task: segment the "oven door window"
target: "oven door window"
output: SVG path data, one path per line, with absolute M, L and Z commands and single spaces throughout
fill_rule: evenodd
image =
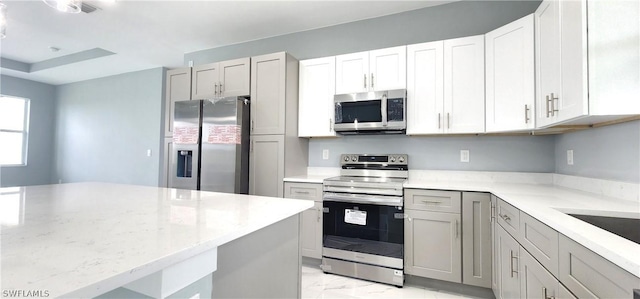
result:
M 403 211 L 402 207 L 329 201 L 324 201 L 323 236 L 323 246 L 329 248 L 384 256 L 396 258 L 403 258 L 404 229 Z
M 381 104 L 381 100 L 372 100 L 368 101 L 342 102 L 335 104 L 335 124 L 346 123 L 363 123 L 382 122 Z

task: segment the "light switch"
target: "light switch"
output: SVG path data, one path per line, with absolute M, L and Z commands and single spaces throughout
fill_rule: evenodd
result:
M 146 155 L 148 156 L 146 157 L 151 157 L 152 155 L 152 150 L 151 149 L 147 149 Z
M 570 165 L 574 165 L 573 152 L 573 150 L 567 150 L 567 164 Z
M 329 151 L 328 149 L 324 149 L 322 152 L 322 159 L 324 160 L 328 160 L 329 158 Z

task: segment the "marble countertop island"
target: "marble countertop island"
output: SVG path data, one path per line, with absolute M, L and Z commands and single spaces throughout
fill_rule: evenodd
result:
M 312 207 L 311 201 L 243 195 L 101 183 L 75 183 L 9 188 L 0 188 L 0 264 L 1 268 L 0 285 L 1 290 L 18 290 L 38 292 L 35 297 L 93 297 L 153 273 L 283 220 Z

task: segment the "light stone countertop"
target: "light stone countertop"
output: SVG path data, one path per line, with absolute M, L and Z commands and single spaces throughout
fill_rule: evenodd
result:
M 46 290 L 49 297 L 75 297 L 96 296 L 236 239 L 299 213 L 313 206 L 311 201 L 244 195 L 101 183 L 75 183 L 9 188 L 0 188 L 0 265 L 1 269 L 0 286 L 3 290 Z
M 337 175 L 299 175 L 301 176 L 296 176 L 288 177 L 284 178 L 284 182 L 306 183 L 313 183 L 322 184 L 324 179 L 332 177 Z
M 505 173 L 438 171 L 418 171 L 411 174 L 404 187 L 409 188 L 485 192 L 491 193 L 601 256 L 640 278 L 640 245 L 570 216 L 564 213 L 634 218 L 640 218 L 640 200 L 637 195 L 638 185 L 625 183 L 611 185 L 618 189 L 624 191 L 631 200 L 618 198 L 554 185 L 554 174 Z M 289 182 L 320 183 L 329 175 L 314 175 L 291 177 L 284 180 Z M 576 184 L 585 190 L 594 189 L 594 180 L 584 178 L 572 177 L 583 183 Z M 561 177 L 565 180 L 569 177 Z

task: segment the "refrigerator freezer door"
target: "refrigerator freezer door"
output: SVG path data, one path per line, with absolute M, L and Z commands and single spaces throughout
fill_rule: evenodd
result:
M 170 159 L 169 187 L 183 189 L 197 190 L 199 186 L 198 181 L 199 170 L 198 165 L 199 158 L 200 118 L 200 113 L 201 101 L 179 101 L 175 102 L 174 117 L 174 128 L 173 141 L 170 152 Z
M 230 193 L 248 193 L 248 128 L 247 123 L 249 119 L 248 114 L 249 110 L 248 102 L 238 96 L 212 100 L 204 100 L 203 105 L 201 159 L 201 171 L 200 190 Z

